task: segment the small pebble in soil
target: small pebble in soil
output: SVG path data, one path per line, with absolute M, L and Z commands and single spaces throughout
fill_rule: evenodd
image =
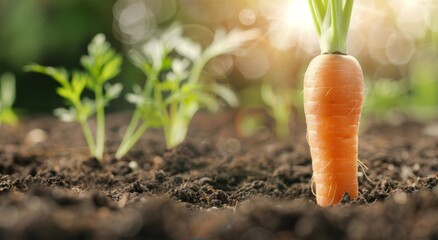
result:
M 210 178 L 208 177 L 204 177 L 200 179 L 199 178 L 198 183 L 199 185 L 203 185 L 207 183 L 208 185 L 208 183 L 212 183 L 214 181 Z
M 155 175 L 154 176 L 156 181 L 163 182 L 166 178 L 167 175 L 166 174 L 163 170 L 159 170 L 161 171 L 155 172 Z
M 159 156 L 155 156 L 153 159 L 153 169 L 160 169 L 164 166 L 164 162 L 163 158 L 162 158 Z
M 412 168 L 407 166 L 402 166 L 401 171 L 401 175 L 402 179 L 406 180 L 409 179 L 416 179 L 416 177 L 414 173 L 412 172 Z
M 423 134 L 433 137 L 438 137 L 438 123 L 433 123 L 431 124 L 430 124 L 423 128 Z
M 137 162 L 135 161 L 130 161 L 128 165 L 130 169 L 131 168 L 133 170 L 137 170 L 139 166 Z
M 40 129 L 36 128 L 38 129 L 34 129 L 28 132 L 25 139 L 25 143 L 29 145 L 32 145 L 44 142 L 47 140 L 47 134 L 44 130 Z

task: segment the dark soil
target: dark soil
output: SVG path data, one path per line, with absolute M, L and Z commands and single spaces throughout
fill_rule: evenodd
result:
M 239 139 L 233 126 L 234 117 L 232 113 L 219 116 L 199 115 L 193 123 L 187 142 L 173 150 L 166 150 L 161 131 L 150 130 L 124 159 L 117 161 L 112 157 L 128 120 L 125 114 L 108 116 L 107 152 L 104 164 L 90 158 L 79 125 L 63 123 L 52 117 L 39 117 L 25 120 L 16 128 L 0 126 L 0 239 L 231 239 L 438 239 L 438 136 L 432 137 L 427 124 L 407 123 L 397 126 L 386 125 L 369 127 L 360 137 L 360 159 L 369 169 L 359 177 L 360 197 L 352 201 L 346 195 L 340 205 L 327 208 L 318 207 L 310 190 L 311 172 L 311 160 L 305 140 L 304 124 L 294 124 L 295 131 L 286 143 L 277 142 L 265 131 L 249 139 Z

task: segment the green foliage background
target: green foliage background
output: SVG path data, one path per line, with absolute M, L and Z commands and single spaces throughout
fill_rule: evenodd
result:
M 28 78 L 29 74 L 23 72 L 22 67 L 31 62 L 37 62 L 45 65 L 62 66 L 69 68 L 79 68 L 79 59 L 86 51 L 87 45 L 95 34 L 101 32 L 106 34 L 112 43 L 117 44 L 112 33 L 112 7 L 116 0 L 95 1 L 81 0 L 0 0 L 0 72 L 12 71 L 17 77 L 17 97 L 15 106 L 29 112 L 50 112 L 56 107 L 60 105 L 60 99 L 55 93 L 56 84 L 41 76 L 32 75 L 32 79 Z M 120 49 L 120 45 L 115 47 Z
M 214 31 L 220 27 L 230 30 L 234 28 L 247 29 L 255 28 L 260 29 L 263 35 L 245 56 L 224 58 L 232 67 L 220 80 L 227 79 L 240 96 L 243 109 L 252 107 L 263 108 L 267 106 L 261 98 L 260 89 L 262 82 L 267 82 L 280 88 L 290 89 L 291 93 L 296 92 L 299 98 L 302 76 L 311 58 L 318 54 L 318 50 L 312 49 L 312 41 L 316 39 L 315 29 L 306 25 L 305 14 L 309 9 L 305 0 L 136 0 L 129 1 L 116 0 L 0 0 L 0 73 L 11 72 L 17 76 L 17 96 L 15 107 L 24 110 L 23 114 L 39 112 L 51 113 L 54 108 L 62 105 L 62 101 L 56 94 L 56 83 L 38 75 L 23 72 L 22 66 L 31 63 L 57 67 L 62 66 L 68 69 L 80 69 L 79 57 L 86 53 L 87 44 L 98 33 L 104 33 L 115 49 L 125 55 L 128 47 L 123 47 L 120 41 L 121 32 L 117 27 L 117 5 L 142 1 L 149 4 L 149 11 L 155 11 L 152 5 L 161 5 L 163 16 L 159 16 L 153 24 L 158 28 L 167 26 L 176 21 L 184 23 L 185 33 L 205 47 L 211 42 Z M 367 85 L 368 93 L 364 113 L 386 119 L 393 119 L 405 115 L 426 119 L 438 117 L 438 67 L 438 4 L 437 0 L 406 1 L 356 0 L 352 18 L 353 24 L 349 36 L 351 49 L 357 49 L 351 53 L 360 61 L 367 79 L 371 82 Z M 142 73 L 129 62 L 125 61 L 122 68 L 122 74 L 113 82 L 123 82 L 125 93 L 131 91 L 133 83 L 144 81 Z M 284 38 L 282 42 L 295 44 L 290 48 L 282 49 L 269 35 L 279 31 Z M 111 106 L 109 111 L 132 108 L 123 98 L 119 98 Z M 416 36 L 417 25 L 420 16 L 427 20 L 428 26 L 422 36 Z M 245 72 L 257 71 L 264 68 L 265 72 L 250 79 Z M 413 53 L 408 62 L 401 61 L 408 52 L 409 45 Z M 244 21 L 240 18 L 243 10 L 250 13 L 249 18 Z M 420 5 L 425 12 L 421 14 L 415 11 Z M 296 102 L 293 108 L 300 109 L 301 102 Z M 253 22 L 244 24 L 254 14 Z M 291 12 L 289 5 L 298 9 Z M 292 22 L 284 22 L 289 18 Z M 384 90 L 389 87 L 394 90 Z

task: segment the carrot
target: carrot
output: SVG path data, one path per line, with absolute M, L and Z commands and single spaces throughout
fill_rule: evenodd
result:
M 358 164 L 358 138 L 359 124 L 364 97 L 364 79 L 360 65 L 354 57 L 346 55 L 347 51 L 346 41 L 352 8 L 353 0 L 324 0 L 309 0 L 309 4 L 312 11 L 320 43 L 322 54 L 312 60 L 305 74 L 304 85 L 304 105 L 307 128 L 307 138 L 312 158 L 313 180 L 315 187 L 317 204 L 321 206 L 327 206 L 339 203 L 344 193 L 348 193 L 349 197 L 353 199 L 358 196 L 358 182 L 357 178 Z

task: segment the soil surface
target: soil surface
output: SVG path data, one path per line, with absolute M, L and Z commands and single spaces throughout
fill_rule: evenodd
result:
M 317 207 L 311 189 L 311 161 L 305 137 L 305 124 L 294 123 L 292 137 L 286 143 L 275 140 L 265 128 L 250 139 L 239 138 L 234 127 L 235 113 L 219 115 L 200 114 L 193 121 L 187 142 L 174 149 L 167 151 L 161 131 L 149 130 L 132 151 L 119 162 L 112 158 L 130 117 L 125 114 L 110 115 L 107 119 L 107 153 L 103 164 L 90 157 L 79 126 L 74 123 L 63 123 L 52 117 L 43 116 L 25 119 L 16 128 L 0 126 L 0 239 L 249 239 L 438 239 L 438 136 L 433 124 L 405 123 L 397 126 L 379 125 L 369 127 L 361 133 L 359 157 L 368 168 L 364 173 L 359 169 L 360 196 L 352 201 L 347 195 L 338 206 L 326 208 Z

